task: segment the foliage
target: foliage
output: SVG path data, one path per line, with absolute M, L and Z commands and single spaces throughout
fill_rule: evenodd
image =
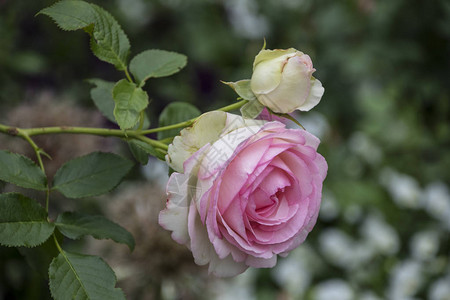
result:
M 49 269 L 50 289 L 54 298 L 59 299 L 113 299 L 126 299 L 121 289 L 114 287 L 116 283 L 116 279 L 112 270 L 101 258 L 94 256 L 82 255 L 62 251 L 52 262 Z
M 42 190 L 46 190 L 46 178 L 44 174 L 40 168 L 32 161 L 28 158 L 21 155 L 1 150 L 0 153 L 0 179 L 4 181 L 16 184 L 22 187 L 35 189 Z
M 22 195 L 14 193 L 10 194 L 0 194 L 0 245 L 18 247 L 18 246 L 33 247 L 37 246 L 45 242 L 53 232 L 55 225 L 48 222 L 46 218 L 46 210 L 34 201 Z
M 449 241 L 442 208 L 440 214 L 433 210 L 427 199 L 448 199 L 445 193 L 450 177 L 447 166 L 450 161 L 448 146 L 449 84 L 448 50 L 450 7 L 446 1 L 397 0 L 384 2 L 370 1 L 297 1 L 281 0 L 212 2 L 207 0 L 190 2 L 150 0 L 116 1 L 101 3 L 116 16 L 127 30 L 136 53 L 155 47 L 179 51 L 189 56 L 189 66 L 175 77 L 147 81 L 142 89 L 148 92 L 152 107 L 148 113 L 154 121 L 167 103 L 182 100 L 196 105 L 204 111 L 230 101 L 234 94 L 218 84 L 219 79 L 231 80 L 250 77 L 252 56 L 261 48 L 263 36 L 275 47 L 296 47 L 313 57 L 317 74 L 326 88 L 323 102 L 318 107 L 318 113 L 302 113 L 302 124 L 322 138 L 321 150 L 330 165 L 323 206 L 318 225 L 304 247 L 284 260 L 272 271 L 250 272 L 232 282 L 209 286 L 196 269 L 196 274 L 178 281 L 166 276 L 155 284 L 170 296 L 174 286 L 181 296 L 190 293 L 196 298 L 225 293 L 239 292 L 258 297 L 283 297 L 287 294 L 295 298 L 315 299 L 315 291 L 325 289 L 325 283 L 338 278 L 362 300 L 364 295 L 388 298 L 387 291 L 400 283 L 394 281 L 395 271 L 409 261 L 418 261 L 426 269 L 420 277 L 422 282 L 414 297 L 434 299 L 428 294 L 447 274 Z M 85 106 L 91 105 L 86 88 L 78 82 L 80 78 L 101 77 L 108 83 L 109 92 L 99 93 L 109 105 L 110 121 L 114 122 L 112 88 L 121 77 L 113 71 L 113 66 L 91 59 L 85 34 L 61 32 L 47 20 L 33 15 L 49 3 L 45 1 L 7 1 L 0 4 L 0 81 L 1 117 L 8 113 L 8 108 L 39 88 L 52 89 L 65 96 L 69 95 Z M 374 240 L 361 229 L 372 216 L 378 216 L 397 234 L 398 248 L 393 252 L 376 252 L 365 261 L 356 261 L 356 267 L 338 259 L 321 246 L 330 238 L 350 237 L 350 248 L 340 248 L 355 254 L 354 250 L 375 249 Z M 0 283 L 4 291 L 25 297 L 26 290 L 45 295 L 45 289 L 37 291 L 30 282 L 36 282 L 26 267 L 16 264 L 21 258 L 9 248 L 2 248 Z M 412 246 L 418 233 L 427 229 L 436 234 L 439 239 L 427 244 L 437 251 L 426 261 L 418 260 Z M 54 246 L 54 241 L 50 239 L 43 245 L 25 250 L 36 251 L 48 243 Z M 128 136 L 129 143 L 148 145 Z M 149 278 L 137 291 L 147 291 Z M 150 154 L 155 155 L 157 149 L 149 145 Z
M 83 236 L 90 235 L 97 239 L 110 239 L 118 243 L 124 243 L 133 251 L 135 244 L 133 236 L 119 225 L 101 216 L 96 216 L 75 212 L 65 212 L 59 215 L 55 221 L 50 220 L 48 216 L 50 192 L 56 190 L 69 198 L 82 198 L 100 195 L 108 192 L 117 186 L 133 167 L 133 163 L 124 157 L 111 153 L 94 152 L 69 161 L 59 168 L 54 177 L 51 185 L 47 183 L 42 156 L 48 156 L 32 139 L 33 135 L 50 132 L 52 128 L 42 129 L 40 133 L 30 129 L 21 129 L 2 125 L 2 132 L 21 137 L 28 142 L 34 150 L 39 162 L 39 166 L 25 156 L 0 150 L 0 179 L 19 186 L 46 192 L 45 209 L 34 200 L 18 193 L 0 194 L 0 245 L 12 247 L 36 247 L 44 243 L 52 235 L 57 251 L 49 250 L 47 243 L 34 252 L 28 250 L 23 252 L 37 269 L 42 270 L 40 263 L 48 263 L 50 254 L 56 255 L 49 266 L 50 291 L 54 299 L 125 299 L 122 289 L 116 288 L 116 278 L 112 269 L 99 257 L 72 253 L 62 249 L 60 245 L 61 239 L 56 235 L 60 232 L 69 239 L 78 239 Z M 61 29 L 66 30 L 84 29 L 91 37 L 91 50 L 100 60 L 113 64 L 117 70 L 125 72 L 126 78 L 113 83 L 100 79 L 92 79 L 88 81 L 96 86 L 91 90 L 91 98 L 103 115 L 113 122 L 117 123 L 122 130 L 111 133 L 106 128 L 96 132 L 86 128 L 87 134 L 113 135 L 122 137 L 128 140 L 132 152 L 139 162 L 147 164 L 149 154 L 164 159 L 165 144 L 153 142 L 139 132 L 148 127 L 149 121 L 145 112 L 149 102 L 147 92 L 141 88 L 149 78 L 165 77 L 174 74 L 186 65 L 186 56 L 177 53 L 159 50 L 147 50 L 136 56 L 131 62 L 130 69 L 137 81 L 133 82 L 129 73 L 127 59 L 130 48 L 129 40 L 115 19 L 107 12 L 98 6 L 82 1 L 63 0 L 38 12 L 52 18 Z M 181 106 L 164 115 L 163 121 L 171 124 L 179 122 L 180 115 L 176 110 L 183 110 L 183 116 L 189 119 L 200 114 L 194 106 Z M 151 144 L 162 147 L 159 153 Z M 139 133 L 129 133 L 125 130 L 135 130 Z

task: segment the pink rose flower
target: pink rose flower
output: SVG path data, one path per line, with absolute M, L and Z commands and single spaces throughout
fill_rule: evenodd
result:
M 187 245 L 192 252 L 196 263 L 200 265 L 209 264 L 209 272 L 219 276 L 233 276 L 243 272 L 250 266 L 258 268 L 273 267 L 276 263 L 278 255 L 285 256 L 304 241 L 316 222 L 320 206 L 322 185 L 326 176 L 327 166 L 325 159 L 316 151 L 320 141 L 308 132 L 298 129 L 286 129 L 283 123 L 246 119 L 232 114 L 221 112 L 212 112 L 202 115 L 192 127 L 183 130 L 169 147 L 167 162 L 177 171 L 171 175 L 167 187 L 167 207 L 159 214 L 159 224 L 172 232 L 172 238 L 179 243 Z

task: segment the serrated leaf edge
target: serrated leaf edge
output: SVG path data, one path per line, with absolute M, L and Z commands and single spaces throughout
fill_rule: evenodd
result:
M 18 154 L 20 153 L 16 153 L 6 150 L 0 150 L 0 151 L 2 151 L 11 154 L 15 156 L 21 157 L 31 165 L 35 166 L 44 177 L 45 179 L 45 186 L 41 189 L 33 188 L 29 187 L 25 187 L 21 185 L 4 180 L 0 178 L 1 181 L 7 182 L 11 184 L 25 188 L 35 189 L 36 190 L 43 191 L 47 190 L 47 185 L 48 183 L 47 178 L 44 172 L 39 167 L 35 162 L 28 157 L 24 155 Z
M 63 214 L 60 214 L 54 224 L 55 224 L 56 229 L 57 227 L 60 233 L 66 237 L 73 240 L 78 240 L 85 236 L 89 235 L 98 240 L 111 240 L 117 243 L 122 244 L 123 244 L 129 247 L 131 251 L 133 251 L 135 247 L 135 241 L 133 236 L 129 231 L 119 224 L 112 221 L 108 219 L 101 215 L 97 215 L 99 216 L 116 225 L 120 227 L 126 231 L 132 237 L 133 243 L 131 246 L 126 243 L 120 242 L 114 239 L 110 238 L 103 238 L 96 236 L 91 233 L 83 234 L 79 235 L 75 238 L 70 237 L 68 236 L 60 229 L 61 227 L 60 225 L 64 225 L 62 227 L 69 227 L 78 228 L 81 226 L 76 226 L 64 223 L 62 223 L 58 222 L 59 217 Z M 87 215 L 91 217 L 95 217 L 96 215 Z
M 94 153 L 101 153 L 112 154 L 124 160 L 131 162 L 131 166 L 130 167 L 127 171 L 124 176 L 125 176 L 130 172 L 133 167 L 134 164 L 128 159 L 117 154 L 110 152 L 106 152 L 96 151 L 73 159 L 67 162 L 60 167 L 55 174 L 54 179 L 58 173 L 67 163 L 75 161 L 83 158 Z M 88 194 L 83 196 L 77 197 L 70 196 L 70 197 L 66 195 L 55 186 L 52 186 L 51 190 L 57 190 L 63 194 L 65 196 L 72 199 L 76 199 L 101 195 L 104 193 L 96 194 L 98 193 Z M 120 180 L 118 183 L 111 188 L 108 192 L 116 188 L 121 182 Z

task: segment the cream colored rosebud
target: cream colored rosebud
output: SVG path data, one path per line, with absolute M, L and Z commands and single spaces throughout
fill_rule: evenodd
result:
M 321 82 L 312 76 L 315 70 L 309 56 L 293 48 L 283 50 L 261 50 L 255 58 L 253 66 L 253 74 L 251 80 L 251 90 L 256 96 L 260 103 L 278 113 L 290 113 L 296 110 L 307 111 L 318 104 L 324 92 Z

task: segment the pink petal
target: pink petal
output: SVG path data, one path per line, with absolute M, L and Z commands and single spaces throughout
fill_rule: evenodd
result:
M 275 266 L 277 261 L 277 255 L 273 255 L 272 257 L 267 259 L 254 257 L 252 256 L 248 256 L 245 263 L 249 266 L 251 267 L 260 268 L 271 268 Z

